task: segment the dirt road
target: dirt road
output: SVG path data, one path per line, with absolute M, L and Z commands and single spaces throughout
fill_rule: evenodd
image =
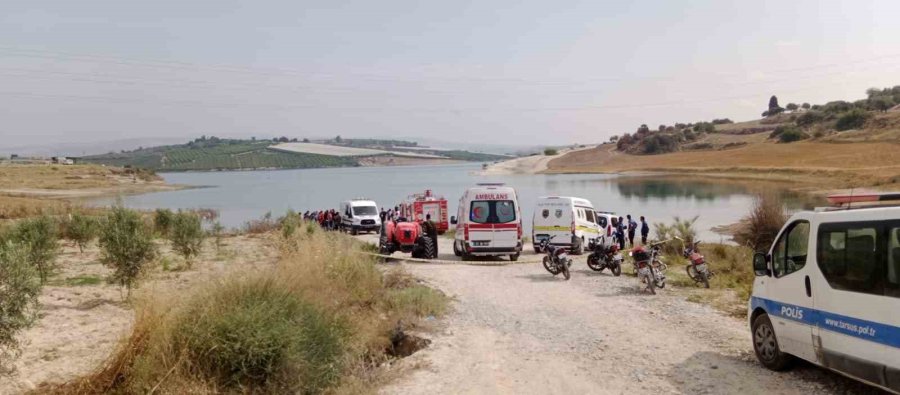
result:
M 811 366 L 801 366 L 788 374 L 766 371 L 754 359 L 746 322 L 722 314 L 705 305 L 689 302 L 667 287 L 654 297 L 640 292 L 635 278 L 589 271 L 582 256 L 573 265 L 573 277 L 568 282 L 549 274 L 538 264 L 482 265 L 444 264 L 404 264 L 410 272 L 451 295 L 455 300 L 454 309 L 430 347 L 402 361 L 409 366 L 423 366 L 382 390 L 387 394 L 480 393 L 538 394 L 609 393 L 772 393 L 785 394 L 869 392 L 868 388 L 836 375 Z M 442 238 L 440 259 L 454 260 L 449 239 Z M 537 256 L 522 255 L 521 260 L 534 261 Z

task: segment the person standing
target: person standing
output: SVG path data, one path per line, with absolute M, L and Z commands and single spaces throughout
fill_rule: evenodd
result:
M 634 239 L 637 228 L 637 224 L 631 216 L 630 213 L 627 217 L 627 227 L 628 237 L 629 243 L 632 248 L 634 247 Z
M 434 256 L 428 257 L 433 259 L 437 258 L 438 252 L 438 238 L 437 229 L 435 223 L 431 219 L 431 215 L 426 213 L 426 218 L 423 224 L 423 230 L 425 234 L 429 237 L 433 247 Z
M 650 228 L 646 221 L 644 216 L 640 216 L 641 226 L 641 240 L 642 244 L 646 244 L 650 229 Z
M 624 218 L 620 216 L 618 219 L 617 230 L 617 238 L 619 245 L 620 249 L 624 250 L 625 246 L 625 235 L 626 225 L 624 221 Z

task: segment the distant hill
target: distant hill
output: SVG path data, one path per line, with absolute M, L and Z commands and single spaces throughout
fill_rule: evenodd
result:
M 638 155 L 648 155 L 687 151 L 736 148 L 743 145 L 762 142 L 789 143 L 805 140 L 827 142 L 900 142 L 900 113 L 895 108 L 895 104 L 900 102 L 900 86 L 882 89 L 868 89 L 867 98 L 850 102 L 840 100 L 818 105 L 788 103 L 784 108 L 780 107 L 775 96 L 770 99 L 770 109 L 765 111 L 762 119 L 736 123 L 726 118 L 690 123 L 678 123 L 652 128 L 643 124 L 634 132 L 610 138 L 620 152 Z
M 459 151 L 430 150 L 426 147 L 419 147 L 414 143 L 389 140 L 343 140 L 326 144 L 307 144 L 321 148 L 314 150 L 292 149 L 276 149 L 277 145 L 290 142 L 286 139 L 277 141 L 263 140 L 224 139 L 205 136 L 184 144 L 166 145 L 82 157 L 82 162 L 151 169 L 157 171 L 198 171 L 252 169 L 282 169 L 338 167 L 351 167 L 373 162 L 365 159 L 376 156 L 391 156 L 406 157 L 405 163 L 410 163 L 409 158 L 417 158 L 428 163 L 459 161 L 476 161 L 485 162 L 506 159 L 506 156 Z M 320 149 L 331 146 L 334 150 Z M 362 152 L 355 155 L 345 152 Z M 292 143 L 300 146 L 304 143 Z

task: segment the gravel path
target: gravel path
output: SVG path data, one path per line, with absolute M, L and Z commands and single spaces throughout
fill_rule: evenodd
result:
M 764 369 L 756 362 L 745 321 L 726 316 L 706 306 L 686 301 L 668 288 L 653 296 L 639 291 L 636 278 L 597 273 L 588 269 L 580 256 L 573 265 L 573 275 L 570 281 L 550 275 L 538 264 L 491 265 L 404 264 L 410 272 L 455 298 L 455 311 L 448 316 L 442 329 L 433 338 L 433 345 L 401 362 L 412 366 L 424 366 L 383 389 L 383 393 L 414 394 L 456 393 L 561 394 L 584 393 L 695 393 L 725 394 L 770 393 L 789 394 L 830 393 L 869 393 L 870 389 L 838 375 L 804 364 L 789 373 L 775 373 Z M 449 239 L 442 239 L 442 259 L 451 259 Z M 525 255 L 522 260 L 534 260 L 534 256 Z

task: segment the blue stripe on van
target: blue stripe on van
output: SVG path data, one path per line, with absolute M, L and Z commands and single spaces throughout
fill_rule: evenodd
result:
M 900 348 L 900 327 L 846 316 L 812 308 L 777 302 L 769 299 L 752 297 L 751 302 L 752 309 L 759 307 L 763 308 L 769 315 L 773 315 L 812 326 L 817 326 L 822 330 L 826 330 L 893 347 Z

